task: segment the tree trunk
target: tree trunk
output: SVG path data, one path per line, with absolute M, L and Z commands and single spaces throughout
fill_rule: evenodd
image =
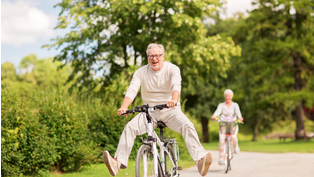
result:
M 304 127 L 304 113 L 302 101 L 300 101 L 300 102 L 296 109 L 296 125 L 295 138 L 296 140 L 303 139 L 307 139 L 306 134 Z M 301 76 L 301 64 L 302 58 L 300 53 L 297 53 L 294 57 L 294 65 L 295 71 L 294 78 L 295 82 L 294 87 L 296 91 L 300 91 L 302 89 L 303 85 L 302 79 Z
M 298 140 L 302 139 L 306 140 L 307 139 L 306 132 L 304 126 L 304 117 L 303 106 L 302 102 L 300 102 L 296 109 L 296 124 L 295 139 Z
M 258 123 L 256 123 L 254 127 L 253 134 L 252 142 L 253 141 L 257 141 L 258 133 Z
M 127 45 L 123 45 L 123 57 L 125 66 L 123 67 L 128 68 L 129 67 L 128 60 L 127 47 Z
M 209 122 L 207 118 L 205 117 L 201 117 L 202 129 L 202 139 L 204 143 L 208 143 L 209 141 L 209 133 L 208 124 Z

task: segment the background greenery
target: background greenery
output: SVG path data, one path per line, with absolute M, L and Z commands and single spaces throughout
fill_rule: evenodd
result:
M 223 93 L 228 87 L 235 92 L 233 100 L 239 104 L 245 122 L 240 128 L 241 149 L 250 151 L 283 152 L 293 151 L 301 147 L 297 152 L 311 152 L 312 140 L 305 141 L 314 129 L 314 78 L 312 74 L 314 67 L 314 26 L 314 2 L 310 0 L 299 1 L 283 0 L 256 0 L 257 6 L 247 17 L 240 13 L 229 19 L 221 19 L 217 9 L 221 7 L 220 0 L 200 0 L 192 1 L 154 0 L 150 1 L 140 0 L 129 1 L 119 0 L 81 0 L 75 1 L 63 0 L 55 6 L 61 7 L 57 29 L 69 28 L 71 32 L 52 40 L 52 44 L 44 45 L 49 49 L 61 49 L 60 54 L 52 58 L 38 59 L 34 53 L 24 57 L 18 67 L 8 62 L 1 64 L 1 176 L 40 175 L 44 176 L 52 172 L 59 174 L 78 172 L 86 173 L 90 170 L 103 168 L 101 156 L 105 148 L 113 156 L 125 124 L 134 116 L 120 117 L 115 112 L 120 106 L 133 73 L 141 66 L 147 63 L 146 48 L 149 43 L 155 42 L 163 44 L 166 50 L 164 59 L 181 67 L 182 83 L 182 109 L 194 124 L 201 140 L 207 149 L 217 149 L 218 125 L 209 120 L 219 103 L 224 101 Z M 181 135 L 167 129 L 165 134 L 177 139 L 182 159 L 187 159 L 182 164 L 190 165 L 191 159 Z M 294 135 L 296 141 L 289 140 L 287 148 L 280 151 L 283 147 L 278 141 L 279 133 Z M 141 143 L 139 136 L 135 142 L 130 158 L 132 164 Z M 139 93 L 130 108 L 143 103 Z M 262 140 L 269 137 L 277 138 L 276 140 Z

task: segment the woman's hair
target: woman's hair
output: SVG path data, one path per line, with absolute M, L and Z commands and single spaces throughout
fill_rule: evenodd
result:
M 224 96 L 228 93 L 232 94 L 230 95 L 233 96 L 233 91 L 230 89 L 226 89 L 224 92 Z
M 158 47 L 160 48 L 162 54 L 164 54 L 164 48 L 162 44 L 152 43 L 150 44 L 149 44 L 147 48 L 146 53 L 148 56 L 148 53 L 151 48 Z

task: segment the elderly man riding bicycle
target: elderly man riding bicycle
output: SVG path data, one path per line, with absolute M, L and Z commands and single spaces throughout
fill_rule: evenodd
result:
M 120 115 L 126 112 L 129 106 L 133 101 L 140 87 L 143 103 L 152 106 L 166 103 L 169 109 L 157 110 L 151 113 L 152 118 L 158 121 L 162 121 L 171 129 L 182 134 L 189 152 L 192 158 L 195 162 L 199 172 L 202 176 L 206 175 L 212 162 L 212 155 L 204 149 L 199 140 L 199 138 L 193 124 L 181 110 L 180 104 L 181 78 L 180 69 L 175 65 L 169 62 L 164 62 L 164 49 L 163 45 L 153 43 L 148 45 L 146 53 L 147 55 L 149 64 L 141 67 L 135 72 L 129 87 L 126 92 L 121 108 L 116 112 Z M 126 125 L 123 131 L 115 154 L 115 158 L 111 157 L 108 151 L 105 150 L 103 154 L 103 159 L 111 175 L 114 176 L 118 173 L 120 168 L 125 169 L 128 164 L 128 159 L 132 149 L 136 136 L 145 133 L 145 126 L 142 121 L 138 121 L 140 115 L 137 115 Z

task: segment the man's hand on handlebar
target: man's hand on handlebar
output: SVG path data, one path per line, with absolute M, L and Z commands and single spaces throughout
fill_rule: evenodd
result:
M 125 108 L 121 108 L 117 110 L 117 114 L 120 116 L 125 113 L 127 113 L 125 112 L 129 109 Z M 123 115 L 125 116 L 129 115 L 127 114 Z
M 157 109 L 162 110 L 164 108 L 175 107 L 176 105 L 176 103 L 174 103 L 171 101 L 167 102 L 167 104 L 157 105 L 153 106 L 155 107 L 149 107 L 148 103 L 147 105 L 145 105 L 137 106 L 133 109 L 128 110 L 127 108 L 122 108 L 122 107 L 116 111 L 119 116 L 123 115 L 127 116 L 130 114 L 128 113 L 143 112 L 148 113 L 148 110 L 151 108 L 154 110 Z M 168 105 L 169 102 L 169 107 Z
M 171 101 L 167 101 L 167 106 L 170 108 L 172 108 L 176 106 L 177 101 L 173 100 L 169 100 Z

